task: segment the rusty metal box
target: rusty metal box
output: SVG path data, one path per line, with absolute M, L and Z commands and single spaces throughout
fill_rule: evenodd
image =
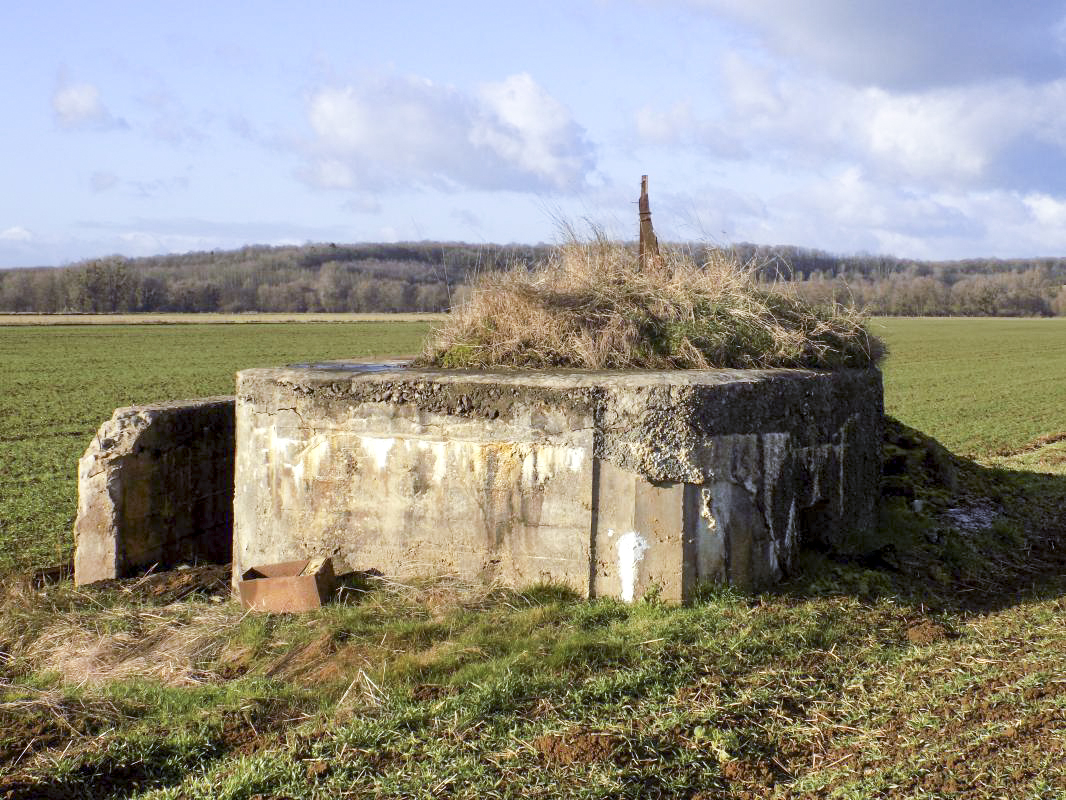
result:
M 251 610 L 274 612 L 292 612 L 312 610 L 327 602 L 334 589 L 335 579 L 331 559 L 327 557 L 286 562 L 252 567 L 245 572 L 237 585 L 242 606 Z

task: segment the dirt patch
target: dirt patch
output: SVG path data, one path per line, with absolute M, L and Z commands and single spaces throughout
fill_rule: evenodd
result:
M 771 789 L 783 778 L 789 777 L 782 769 L 768 762 L 754 759 L 736 759 L 722 763 L 721 772 L 722 776 L 728 783 L 732 791 L 730 796 L 743 800 L 753 800 L 764 797 L 766 792 Z
M 1066 440 L 1066 431 L 1061 431 L 1040 436 L 1017 448 L 1002 448 L 994 453 L 994 455 L 1005 457 L 1009 457 L 1021 455 L 1034 452 L 1049 446 Z
M 620 736 L 604 733 L 576 732 L 566 734 L 547 734 L 536 738 L 533 742 L 533 747 L 542 761 L 549 766 L 585 765 L 600 762 L 617 761 L 624 740 Z
M 452 685 L 432 684 L 419 684 L 412 689 L 412 699 L 420 703 L 433 702 L 456 695 L 459 691 L 458 687 Z
M 905 632 L 906 639 L 910 644 L 923 645 L 935 643 L 949 638 L 953 638 L 958 635 L 949 627 L 932 619 L 924 619 L 910 625 Z
M 69 745 L 74 740 L 91 738 L 115 723 L 119 716 L 116 710 L 108 705 L 88 705 L 65 699 L 56 694 L 44 692 L 34 699 L 0 703 L 0 773 L 11 773 L 19 766 L 29 763 L 37 753 Z
M 0 712 L 0 765 L 5 771 L 15 766 L 38 751 L 58 746 L 71 738 L 71 728 L 55 719 L 49 719 L 37 716 L 20 716 L 5 710 Z

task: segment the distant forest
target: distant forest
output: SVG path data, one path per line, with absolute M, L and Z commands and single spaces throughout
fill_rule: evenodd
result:
M 61 312 L 359 312 L 444 311 L 460 301 L 477 274 L 517 266 L 527 268 L 551 255 L 552 246 L 490 245 L 421 242 L 394 244 L 321 244 L 282 247 L 252 246 L 233 251 L 192 253 L 131 259 L 117 256 L 85 261 L 61 268 L 19 268 L 0 271 L 0 312 Z M 786 246 L 771 247 L 742 244 L 729 248 L 745 263 L 753 264 L 763 282 L 792 289 L 815 303 L 836 302 L 864 307 L 876 315 L 1066 316 L 1066 258 L 923 261 L 868 255 L 839 256 L 817 250 Z M 696 257 L 707 256 L 704 246 L 690 247 Z

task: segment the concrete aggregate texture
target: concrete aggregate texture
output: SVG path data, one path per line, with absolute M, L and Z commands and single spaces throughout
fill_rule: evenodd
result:
M 704 581 L 727 581 L 750 589 L 771 583 L 787 572 L 801 538 L 841 545 L 865 535 L 873 524 L 880 451 L 881 379 L 877 370 L 826 372 L 785 370 L 656 372 L 471 372 L 320 364 L 312 368 L 244 370 L 238 375 L 234 556 L 237 570 L 259 563 L 328 554 L 351 569 L 380 569 L 388 574 L 445 573 L 518 585 L 550 579 L 568 584 L 587 595 L 611 595 L 630 601 L 649 590 L 682 602 Z

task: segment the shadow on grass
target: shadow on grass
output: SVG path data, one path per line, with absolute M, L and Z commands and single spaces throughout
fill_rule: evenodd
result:
M 155 743 L 140 753 L 105 752 L 98 760 L 84 762 L 67 772 L 37 779 L 24 777 L 7 782 L 0 781 L 0 797 L 4 800 L 81 800 L 85 798 L 104 797 L 120 798 L 151 790 L 167 788 L 181 783 L 190 772 L 225 755 L 226 750 L 220 746 L 194 752 L 165 741 Z
M 893 596 L 933 611 L 983 612 L 1007 608 L 1025 601 L 1066 594 L 1066 476 L 986 466 L 948 451 L 934 439 L 886 416 L 879 526 L 858 552 L 803 551 L 794 576 L 774 590 L 771 594 L 799 597 L 841 592 L 871 599 Z

